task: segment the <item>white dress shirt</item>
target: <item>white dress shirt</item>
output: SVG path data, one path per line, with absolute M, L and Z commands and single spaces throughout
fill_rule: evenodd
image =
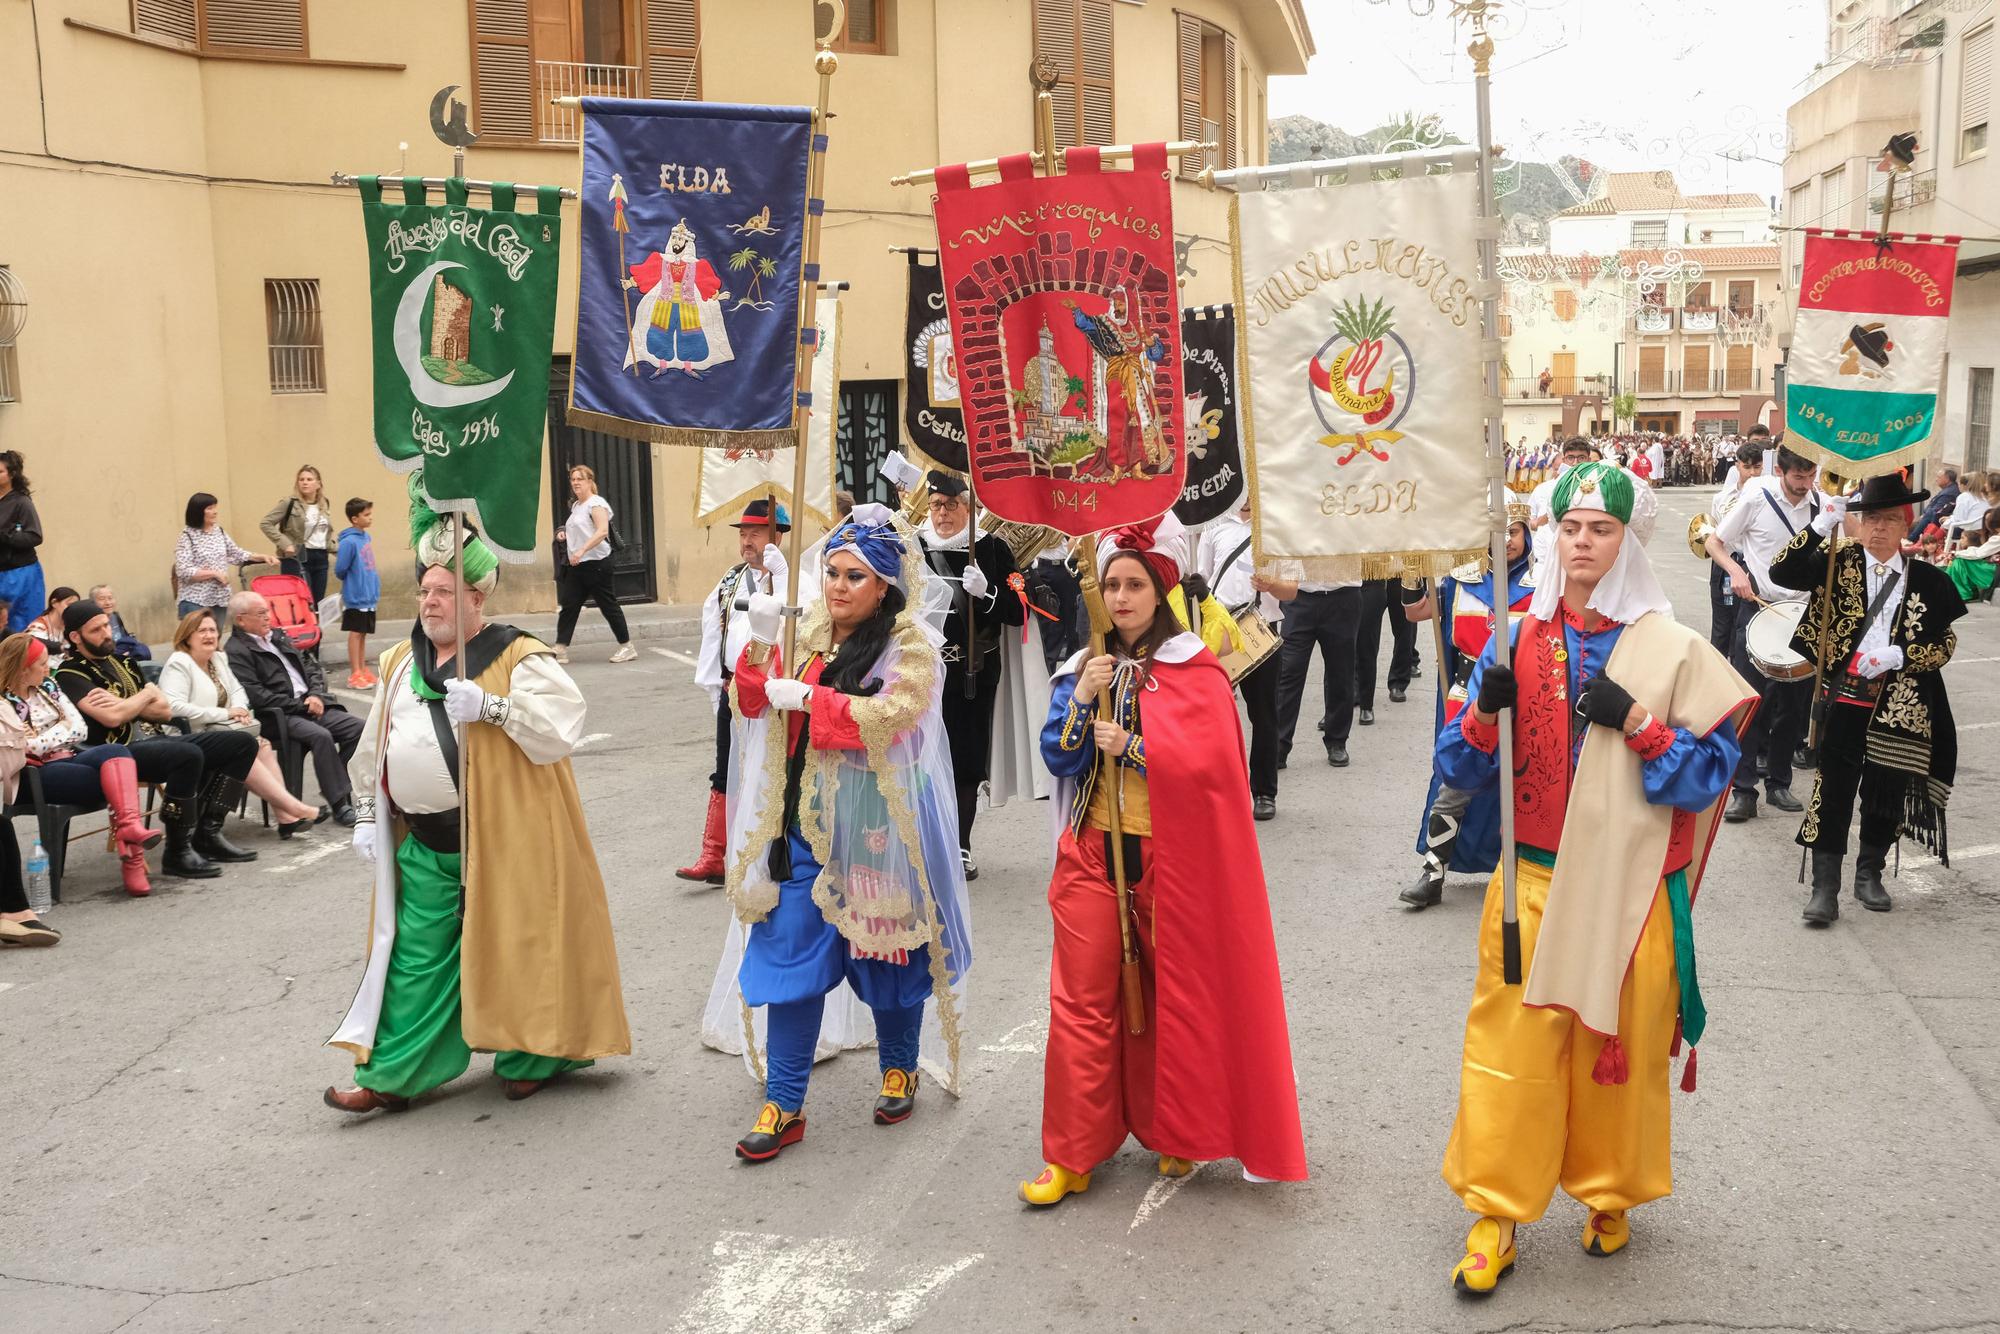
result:
M 1278 560 L 1274 564 L 1276 578 L 1296 582 L 1299 593 L 1321 593 L 1360 587 L 1362 582 L 1358 579 L 1339 581 L 1308 581 L 1304 579 L 1304 564 L 1297 560 Z
M 1242 546 L 1253 532 L 1249 519 L 1233 513 L 1210 523 L 1201 534 L 1196 555 L 1196 569 L 1209 584 L 1215 596 L 1225 607 L 1234 609 L 1245 605 L 1254 599 L 1258 601 L 1260 615 L 1269 623 L 1282 618 L 1282 606 L 1272 594 L 1258 592 L 1250 581 L 1254 572 L 1254 549 Z M 1217 567 L 1241 546 L 1242 552 L 1225 570 Z
M 756 592 L 776 593 L 773 575 L 758 567 L 744 567 L 742 576 L 738 579 L 729 608 L 720 607 L 721 592 L 733 575 L 725 573 L 703 603 L 701 620 L 702 636 L 694 679 L 709 695 L 712 708 L 719 706 L 726 672 L 732 672 L 750 638 L 747 614 L 749 598 Z
M 1728 552 L 1740 553 L 1741 565 L 1750 576 L 1758 597 L 1770 602 L 1798 596 L 1796 592 L 1771 583 L 1769 576 L 1770 564 L 1795 534 L 1809 525 L 1823 500 L 1813 488 L 1796 505 L 1787 501 L 1778 478 L 1759 477 L 1746 482 L 1732 509 L 1717 523 L 1717 535 Z
M 1885 582 L 1902 585 L 1905 574 L 1905 557 L 1899 553 L 1894 554 L 1885 562 L 1878 562 L 1864 550 L 1862 554 L 1866 562 L 1866 605 L 1873 605 L 1875 598 L 1880 595 Z M 1899 590 L 1890 593 L 1880 612 L 1869 625 L 1862 639 L 1856 646 L 1857 654 L 1888 647 L 1898 608 L 1904 593 Z

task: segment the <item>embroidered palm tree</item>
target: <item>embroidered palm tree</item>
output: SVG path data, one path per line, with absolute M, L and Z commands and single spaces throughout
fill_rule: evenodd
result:
M 771 303 L 761 300 L 761 280 L 777 276 L 777 265 L 775 260 L 759 254 L 754 248 L 747 246 L 729 254 L 728 267 L 733 272 L 748 273 L 749 289 L 745 296 L 736 302 L 735 309 L 747 305 L 759 310 L 771 308 Z

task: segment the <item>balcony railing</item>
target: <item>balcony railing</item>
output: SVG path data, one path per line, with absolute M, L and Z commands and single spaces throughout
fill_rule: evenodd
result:
M 1718 327 L 1718 311 L 1713 307 L 1685 307 L 1682 312 L 1682 328 L 1685 333 L 1693 334 L 1714 333 Z
M 1672 331 L 1674 320 L 1674 312 L 1667 307 L 1647 304 L 1642 304 L 1635 310 L 1633 318 L 1635 328 L 1641 333 L 1664 333 Z
M 1936 197 L 1936 169 L 1899 175 L 1893 181 L 1895 208 L 1900 211 L 1928 203 Z M 1879 193 L 1871 195 L 1868 205 L 1869 215 L 1878 216 L 1883 212 L 1883 196 Z
M 640 67 L 570 62 L 538 62 L 536 66 L 536 108 L 538 140 L 543 143 L 570 144 L 580 142 L 581 112 L 579 107 L 555 105 L 555 98 L 598 97 L 632 98 L 641 96 Z
M 1636 392 L 1642 396 L 1666 396 L 1709 397 L 1737 393 L 1758 392 L 1763 389 L 1762 366 L 1738 369 L 1714 368 L 1707 371 L 1690 373 L 1671 370 L 1649 371 L 1642 368 L 1636 378 Z
M 1552 374 L 1544 384 L 1541 374 L 1524 377 L 1506 377 L 1503 382 L 1503 396 L 1510 401 L 1543 399 L 1551 400 L 1572 394 L 1612 394 L 1611 377 L 1607 374 L 1556 376 Z

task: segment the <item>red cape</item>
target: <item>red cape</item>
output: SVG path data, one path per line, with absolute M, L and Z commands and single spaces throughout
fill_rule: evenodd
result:
M 1307 1171 L 1282 986 L 1259 847 L 1254 831 L 1242 736 L 1231 685 L 1214 655 L 1205 647 L 1183 663 L 1154 663 L 1153 683 L 1141 700 L 1153 834 L 1150 850 L 1154 896 L 1156 1071 L 1154 1130 L 1159 1143 L 1200 1161 L 1235 1157 L 1256 1177 L 1303 1181 Z

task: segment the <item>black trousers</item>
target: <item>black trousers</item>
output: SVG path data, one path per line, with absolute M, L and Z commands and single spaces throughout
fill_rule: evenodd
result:
M 26 897 L 22 858 L 13 830 L 11 821 L 0 821 L 5 827 L 0 830 L 0 913 L 27 912 L 30 906 Z
M 1356 646 L 1356 695 L 1358 706 L 1374 709 L 1383 616 L 1389 617 L 1392 647 L 1387 683 L 1390 687 L 1407 689 L 1414 676 L 1417 658 L 1417 626 L 1402 613 L 1400 579 L 1367 580 L 1361 588 L 1362 598 Z
M 1043 581 L 1056 596 L 1055 621 L 1033 616 L 1040 625 L 1041 641 L 1047 666 L 1051 671 L 1075 652 L 1083 644 L 1078 635 L 1079 613 L 1083 611 L 1079 581 L 1064 561 L 1038 560 L 1032 566 L 1033 573 Z
M 1275 798 L 1278 788 L 1279 733 L 1278 720 L 1282 653 L 1274 653 L 1238 683 L 1250 724 L 1248 767 L 1252 796 Z
M 711 790 L 718 794 L 726 794 L 728 773 L 732 741 L 733 717 L 725 679 L 724 687 L 716 705 L 715 766 L 710 778 Z
M 1711 608 L 1711 624 L 1710 643 L 1720 653 L 1729 657 L 1733 650 L 1733 638 L 1739 611 L 1743 604 L 1733 596 L 1727 575 L 1719 563 L 1711 561 L 1709 584 Z
M 329 568 L 329 553 L 324 549 L 303 548 L 297 557 L 287 557 L 280 560 L 281 572 L 300 576 L 307 581 L 315 606 L 326 597 Z
M 320 793 L 333 806 L 351 799 L 351 786 L 347 766 L 366 727 L 363 719 L 338 707 L 329 707 L 315 720 L 302 714 L 290 716 L 287 721 L 292 736 L 307 746 L 313 760 Z
M 1765 784 L 1770 788 L 1789 788 L 1793 778 L 1793 752 L 1802 744 L 1808 727 L 1812 681 L 1781 682 L 1769 679 L 1751 665 L 1747 650 L 1748 616 L 1741 616 L 1734 628 L 1730 659 L 1740 675 L 1759 689 L 1760 705 L 1741 738 L 1741 756 L 1732 781 L 1732 788 L 1754 792 L 1759 782 L 1755 763 L 1760 752 L 1766 756 Z
M 996 651 L 986 655 L 979 671 L 973 675 L 974 693 L 970 698 L 965 694 L 965 676 L 960 663 L 947 663 L 941 711 L 951 752 L 958 805 L 958 821 L 961 851 L 969 851 L 980 785 L 985 782 L 989 771 L 992 724 L 1000 681 L 1001 655 Z
M 1323 657 L 1323 697 L 1326 744 L 1345 743 L 1352 729 L 1355 706 L 1355 660 L 1362 605 L 1362 588 L 1356 587 L 1320 592 L 1300 592 L 1286 607 L 1280 662 L 1279 709 L 1279 759 L 1288 756 L 1299 719 L 1306 680 L 1315 648 Z
M 629 633 L 625 615 L 614 593 L 610 556 L 564 566 L 558 584 L 559 604 L 557 643 L 567 646 L 570 642 L 583 606 L 592 597 L 619 645 L 629 642 Z
M 140 781 L 161 784 L 167 796 L 177 801 L 190 801 L 197 796 L 204 776 L 223 775 L 240 782 L 247 777 L 258 753 L 257 737 L 251 733 L 227 729 L 213 729 L 184 737 L 147 738 L 129 744 Z
M 1846 854 L 1858 794 L 1861 806 L 1860 842 L 1866 846 L 1886 848 L 1896 843 L 1900 823 L 1893 817 L 1880 813 L 1892 804 L 1884 800 L 1880 789 L 1885 780 L 1880 769 L 1865 762 L 1865 737 L 1874 710 L 1860 705 L 1832 702 L 1827 705 L 1821 736 L 1817 782 L 1797 841 L 1817 850 Z

